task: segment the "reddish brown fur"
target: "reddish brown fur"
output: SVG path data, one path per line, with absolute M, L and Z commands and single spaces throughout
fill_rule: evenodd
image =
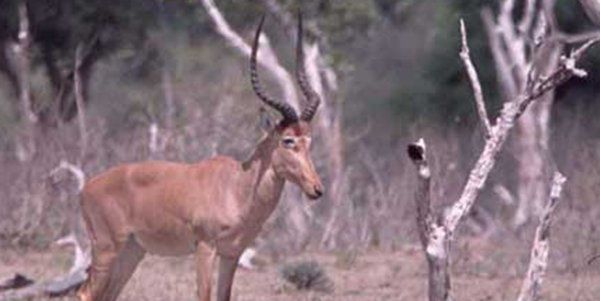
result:
M 146 252 L 163 255 L 183 255 L 195 252 L 197 256 L 198 288 L 198 300 L 210 300 L 211 273 L 216 257 L 220 258 L 217 300 L 222 301 L 228 300 L 238 257 L 259 232 L 264 222 L 275 208 L 286 180 L 291 181 L 300 186 L 310 198 L 318 198 L 322 193 L 322 185 L 310 158 L 310 126 L 302 121 L 283 127 L 278 127 L 259 143 L 251 159 L 243 164 L 229 157 L 219 156 L 194 164 L 184 164 L 168 162 L 148 162 L 122 165 L 111 169 L 93 178 L 86 184 L 82 194 L 81 204 L 87 227 L 91 236 L 93 255 L 89 278 L 82 288 L 79 295 L 81 300 L 115 300 L 125 284 Z M 295 145 L 285 147 L 282 140 L 291 137 L 295 140 Z

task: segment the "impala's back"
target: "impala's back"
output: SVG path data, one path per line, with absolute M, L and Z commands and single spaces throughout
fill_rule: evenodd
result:
M 223 182 L 234 181 L 238 163 L 222 156 L 193 165 L 164 162 L 150 162 L 124 165 L 108 170 L 89 181 L 84 188 L 82 199 L 82 208 L 92 239 L 102 240 L 125 241 L 132 235 L 148 252 L 164 255 L 178 255 L 193 252 L 196 243 L 208 229 L 197 229 L 198 224 L 211 224 L 212 220 L 223 218 L 222 205 L 228 203 L 223 199 L 232 193 Z M 103 234 L 109 234 L 108 237 L 98 237 Z

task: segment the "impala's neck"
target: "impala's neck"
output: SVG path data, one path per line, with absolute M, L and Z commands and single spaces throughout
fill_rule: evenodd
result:
M 242 164 L 244 171 L 244 182 L 249 184 L 250 189 L 244 192 L 248 198 L 245 201 L 243 211 L 261 221 L 265 219 L 272 213 L 280 198 L 285 182 L 284 178 L 276 174 L 272 165 L 271 156 L 275 146 L 273 137 L 270 136 L 259 143 L 250 159 Z

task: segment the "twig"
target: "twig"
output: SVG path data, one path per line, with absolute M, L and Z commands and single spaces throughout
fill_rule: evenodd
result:
M 537 228 L 530 256 L 530 262 L 526 277 L 523 282 L 519 296 L 517 301 L 533 301 L 538 300 L 541 286 L 545 272 L 547 268 L 547 263 L 549 251 L 549 243 L 551 220 L 552 214 L 561 196 L 562 189 L 566 179 L 561 173 L 555 171 L 549 200 L 541 217 L 540 222 Z
M 483 129 L 486 139 L 491 136 L 491 127 L 486 109 L 482 90 L 480 82 L 478 76 L 477 71 L 470 57 L 470 53 L 467 41 L 467 35 L 463 19 L 460 19 L 460 28 L 462 41 L 462 45 L 461 49 L 460 56 L 464 64 L 468 74 L 474 94 L 477 110 Z

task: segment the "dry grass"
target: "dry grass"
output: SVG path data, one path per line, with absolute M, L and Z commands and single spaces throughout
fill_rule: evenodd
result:
M 406 248 L 400 251 L 390 252 L 371 251 L 358 254 L 354 263 L 350 266 L 339 267 L 337 254 L 311 253 L 285 258 L 286 262 L 295 262 L 305 260 L 313 260 L 320 263 L 334 283 L 334 290 L 330 293 L 322 293 L 310 291 L 298 291 L 285 286 L 280 277 L 279 268 L 285 262 L 269 263 L 257 271 L 239 270 L 234 287 L 234 300 L 240 301 L 261 300 L 287 301 L 296 300 L 348 300 L 352 301 L 391 300 L 424 300 L 426 285 L 425 264 L 419 250 L 415 248 Z M 161 300 L 195 300 L 195 290 L 193 264 L 193 258 L 163 258 L 148 255 L 127 286 L 120 300 L 126 301 Z M 520 276 L 505 272 L 507 267 L 497 265 L 495 274 L 482 274 L 462 268 L 454 273 L 453 283 L 456 299 L 468 301 L 495 300 L 514 300 L 521 282 Z M 550 301 L 581 300 L 597 300 L 600 295 L 600 287 L 596 285 L 600 280 L 600 267 L 587 267 L 578 274 L 552 272 L 544 283 L 543 294 L 544 300 Z M 36 278 L 48 278 L 59 274 L 68 268 L 68 253 L 60 250 L 52 250 L 44 253 L 7 251 L 0 252 L 0 277 L 19 271 Z M 64 300 L 74 300 L 74 298 L 64 298 Z M 487 260 L 484 256 L 480 260 Z

